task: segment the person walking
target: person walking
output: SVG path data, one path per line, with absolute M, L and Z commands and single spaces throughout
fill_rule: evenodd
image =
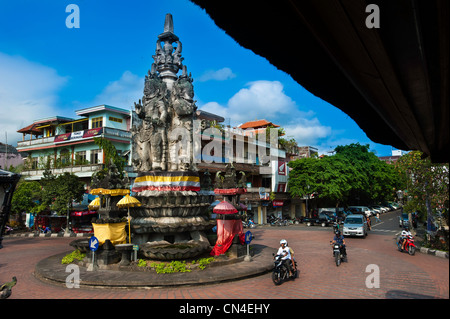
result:
M 382 221 L 379 219 L 379 215 L 380 215 L 378 211 L 376 214 L 376 222 L 379 223 Z

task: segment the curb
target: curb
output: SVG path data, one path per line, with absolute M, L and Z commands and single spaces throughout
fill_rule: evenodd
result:
M 17 234 L 11 234 L 3 236 L 6 238 L 15 237 L 43 237 L 47 238 L 66 237 L 90 237 L 94 235 L 93 233 L 72 233 L 68 234 L 62 233 L 48 233 L 44 234 L 42 233 L 38 234 L 32 233 L 21 233 Z
M 444 251 L 441 251 L 433 249 L 422 247 L 421 247 L 419 251 L 422 253 L 439 257 L 449 259 L 449 253 Z

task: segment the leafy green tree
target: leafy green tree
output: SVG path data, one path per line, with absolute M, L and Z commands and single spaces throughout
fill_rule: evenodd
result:
M 308 194 L 316 193 L 319 199 L 326 199 L 336 203 L 336 207 L 348 201 L 348 197 L 352 188 L 352 178 L 357 172 L 346 158 L 335 156 L 326 156 L 322 158 L 306 158 L 293 161 L 288 164 L 292 169 L 289 176 L 288 184 L 291 196 L 297 196 L 302 197 Z
M 358 143 L 344 146 L 339 146 L 335 148 L 336 154 L 332 156 L 326 156 L 322 158 L 307 158 L 294 161 L 288 164 L 292 169 L 289 175 L 289 179 L 288 183 L 291 195 L 303 197 L 305 194 L 317 193 L 319 199 L 327 200 L 337 206 L 355 204 L 359 202 L 367 204 L 386 200 L 392 197 L 393 191 L 398 179 L 395 169 L 379 159 L 374 153 L 369 151 L 369 145 L 361 145 Z
M 53 211 L 56 211 L 60 215 L 66 214 L 73 201 L 81 201 L 85 192 L 84 187 L 84 183 L 80 181 L 77 176 L 66 172 L 56 177 L 52 175 L 48 176 L 43 182 L 44 186 L 43 197 L 43 202 L 49 205 Z
M 441 217 L 438 215 L 442 214 L 448 224 L 449 179 L 449 163 L 436 164 L 431 162 L 429 158 L 424 158 L 423 154 L 419 151 L 412 151 L 400 158 L 397 162 L 395 167 L 400 175 L 402 184 L 402 190 L 406 190 L 406 198 L 407 202 L 404 208 L 406 212 L 412 212 L 416 211 L 421 212 L 424 217 Z M 447 234 L 447 244 L 448 242 L 448 232 Z
M 22 181 L 17 187 L 13 195 L 11 203 L 11 209 L 12 213 L 17 214 L 19 218 L 20 225 L 24 225 L 23 217 L 22 213 L 39 213 L 45 208 L 41 201 L 41 185 L 36 181 Z

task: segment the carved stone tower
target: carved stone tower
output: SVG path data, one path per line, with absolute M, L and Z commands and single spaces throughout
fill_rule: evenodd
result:
M 172 15 L 166 14 L 164 30 L 157 38 L 154 62 L 145 78 L 144 93 L 142 100 L 135 104 L 135 115 L 132 128 L 133 140 L 133 165 L 138 174 L 134 182 L 132 190 L 143 205 L 131 209 L 134 242 L 140 245 L 141 252 L 149 258 L 169 259 L 184 258 L 200 254 L 209 248 L 208 241 L 201 231 L 214 227 L 214 222 L 208 219 L 208 208 L 215 196 L 201 191 L 199 175 L 193 157 L 193 124 L 196 107 L 194 98 L 193 79 L 182 62 L 182 44 L 174 33 Z M 187 247 L 181 255 L 175 246 L 179 248 L 181 243 Z M 181 76 L 176 75 L 182 70 Z

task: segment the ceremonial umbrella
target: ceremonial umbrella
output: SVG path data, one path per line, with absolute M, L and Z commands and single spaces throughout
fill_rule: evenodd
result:
M 96 198 L 92 201 L 91 202 L 88 206 L 89 210 L 95 210 L 99 209 L 100 205 L 100 198 L 98 197 Z
M 229 202 L 225 200 L 223 200 L 213 208 L 213 212 L 217 214 L 234 214 L 238 212 L 238 210 Z
M 127 195 L 126 194 L 117 204 L 117 206 L 120 208 L 128 208 L 128 218 L 129 238 L 129 243 L 131 243 L 131 229 L 130 222 L 131 218 L 130 217 L 130 213 L 129 208 L 132 207 L 141 206 L 141 203 L 135 198 L 131 196 Z

